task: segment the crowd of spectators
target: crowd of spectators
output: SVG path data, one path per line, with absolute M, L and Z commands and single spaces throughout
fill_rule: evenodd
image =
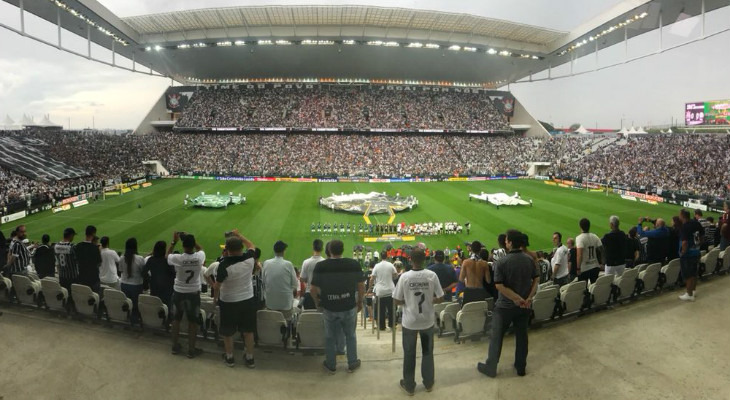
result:
M 194 94 L 175 126 L 190 128 L 213 127 L 276 127 L 299 128 L 340 128 L 354 130 L 377 129 L 435 129 L 511 131 L 507 117 L 502 114 L 487 95 L 471 93 L 381 90 L 362 88 L 351 88 L 319 87 L 305 90 L 279 89 L 256 90 L 244 89 L 200 89 Z
M 158 160 L 172 174 L 192 174 L 246 176 L 375 176 L 380 177 L 478 175 L 518 175 L 527 173 L 530 162 L 539 161 L 552 163 L 550 173 L 557 176 L 591 180 L 652 190 L 658 189 L 725 197 L 730 179 L 730 159 L 721 151 L 730 147 L 730 136 L 707 134 L 648 135 L 592 149 L 595 139 L 574 137 L 526 138 L 514 135 L 394 133 L 158 133 L 144 135 L 92 134 L 81 132 L 26 132 L 0 134 L 13 136 L 22 135 L 51 158 L 89 172 L 89 178 L 51 182 L 35 181 L 20 175 L 21 171 L 11 166 L 0 169 L 0 206 L 37 197 L 44 199 L 58 198 L 63 189 L 90 180 L 111 180 L 144 174 L 143 160 Z
M 629 139 L 625 145 L 607 147 L 587 155 L 578 161 L 570 163 L 563 163 L 553 171 L 561 175 L 591 179 L 619 185 L 686 192 L 721 197 L 727 196 L 730 179 L 730 159 L 725 152 L 730 146 L 730 136 L 725 134 L 683 134 L 665 135 L 650 135 Z

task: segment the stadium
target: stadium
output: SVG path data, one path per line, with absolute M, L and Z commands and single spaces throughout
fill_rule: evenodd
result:
M 643 0 L 559 1 L 409 2 L 407 8 L 381 1 L 325 3 L 216 0 L 205 4 L 98 0 L 5 0 L 0 3 L 0 135 L 0 316 L 3 362 L 0 398 L 230 398 L 245 395 L 273 398 L 392 398 L 399 395 L 514 398 L 730 398 L 725 376 L 730 226 L 730 99 L 722 76 L 730 17 L 730 0 Z

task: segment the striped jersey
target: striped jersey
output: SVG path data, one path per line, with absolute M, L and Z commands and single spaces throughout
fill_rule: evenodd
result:
M 78 264 L 77 263 L 73 244 L 68 242 L 60 242 L 55 244 L 54 249 L 59 271 L 59 278 L 68 279 L 76 279 L 79 274 Z
M 10 268 L 10 273 L 18 273 L 26 271 L 27 266 L 30 264 L 31 257 L 30 253 L 22 241 L 17 239 L 13 239 L 10 249 L 10 254 L 14 256 L 14 261 Z

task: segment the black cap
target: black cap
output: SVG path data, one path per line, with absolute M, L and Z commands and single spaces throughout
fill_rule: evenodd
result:
M 65 228 L 63 232 L 63 236 L 66 237 L 73 235 L 77 234 L 76 233 L 74 229 L 70 227 L 66 228 Z
M 282 253 L 286 249 L 288 245 L 282 241 L 280 240 L 274 244 L 273 249 L 275 253 Z
M 186 234 L 182 239 L 182 246 L 185 248 L 194 248 L 196 243 L 194 235 L 190 234 Z

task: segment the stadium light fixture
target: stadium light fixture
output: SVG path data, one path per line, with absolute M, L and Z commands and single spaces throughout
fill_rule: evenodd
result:
M 461 46 L 457 45 L 453 45 L 449 47 L 448 46 L 448 50 L 454 51 L 458 51 L 461 50 Z
M 222 42 L 217 42 L 216 46 L 221 47 L 227 47 L 232 46 L 232 42 L 230 41 L 220 41 Z
M 431 43 L 427 43 L 425 46 L 426 48 L 431 49 L 438 49 L 441 47 L 437 44 Z
M 469 52 L 476 52 L 477 50 L 477 48 L 473 47 L 464 47 L 463 50 Z
M 398 47 L 401 45 L 397 42 L 393 41 L 383 42 L 383 46 L 388 47 Z
M 154 48 L 155 51 L 159 51 L 163 49 L 163 47 L 159 45 L 155 45 Z
M 424 46 L 423 44 L 418 42 L 413 42 L 415 43 L 410 43 L 405 47 L 412 48 L 422 48 Z
M 246 45 L 246 42 L 242 40 L 237 40 L 234 42 L 235 46 L 242 46 Z
M 505 50 L 499 52 L 499 55 L 504 56 L 510 56 L 513 54 L 509 51 Z
M 383 42 L 378 40 L 379 41 L 369 41 L 368 40 L 367 45 L 374 46 L 379 46 L 383 45 Z
M 50 2 L 55 4 L 59 8 L 64 10 L 75 17 L 80 19 L 89 25 L 95 28 L 107 36 L 111 37 L 115 41 L 125 46 L 129 44 L 127 41 L 99 24 L 95 21 L 91 19 L 62 1 L 58 0 L 50 0 Z
M 637 14 L 632 17 L 611 26 L 594 35 L 588 37 L 587 39 L 579 40 L 569 47 L 563 50 L 557 54 L 559 57 L 564 55 L 588 43 L 588 42 L 592 42 L 607 34 L 614 32 L 648 16 L 649 14 L 646 12 L 642 12 L 641 14 Z
M 191 47 L 191 45 L 189 44 L 184 43 L 182 44 L 177 45 L 177 48 L 180 49 L 187 49 Z
M 493 55 L 497 54 L 498 52 L 498 51 L 492 48 L 489 48 L 487 51 L 488 54 Z
M 287 40 L 276 40 L 275 44 L 278 45 L 291 45 L 292 43 L 291 41 Z
M 270 40 L 258 40 L 257 43 L 259 45 L 271 45 L 274 43 Z
M 193 47 L 198 48 L 203 48 L 207 47 L 207 44 L 202 42 L 198 42 L 193 44 Z
M 144 50 L 148 52 L 152 50 L 152 47 L 150 46 L 146 46 L 145 48 L 146 49 Z
M 308 39 L 301 41 L 302 46 L 303 45 L 334 45 L 335 42 L 331 40 L 312 40 Z
M 343 40 L 342 43 L 346 45 L 354 45 L 356 43 L 355 40 Z

